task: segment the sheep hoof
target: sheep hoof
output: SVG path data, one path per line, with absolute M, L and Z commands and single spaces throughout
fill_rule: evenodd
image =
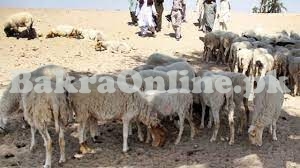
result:
M 180 143 L 180 139 L 177 139 L 174 144 L 177 145 Z
M 49 165 L 44 165 L 43 168 L 51 168 L 51 166 Z
M 216 138 L 212 137 L 210 140 L 210 142 L 215 142 L 216 140 Z
M 212 124 L 208 124 L 207 127 L 207 128 L 211 129 L 209 128 L 212 128 Z
M 66 159 L 64 158 L 60 158 L 59 163 L 60 164 L 67 162 L 66 161 Z
M 29 150 L 31 151 L 29 152 L 34 152 L 35 148 L 34 146 L 30 146 Z
M 144 138 L 142 137 L 138 137 L 138 138 L 140 142 L 144 142 Z
M 123 148 L 123 152 L 126 153 L 129 151 L 129 148 Z
M 200 129 L 204 129 L 204 124 L 201 124 L 200 127 Z
M 277 141 L 278 140 L 277 137 L 273 137 L 273 139 L 272 137 L 273 141 Z
M 232 141 L 231 139 L 229 142 L 229 145 L 233 145 L 234 143 L 233 139 Z

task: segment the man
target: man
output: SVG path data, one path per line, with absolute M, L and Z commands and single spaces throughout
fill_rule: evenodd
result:
M 215 0 L 205 0 L 204 5 L 204 14 L 203 18 L 204 24 L 204 31 L 205 33 L 210 32 L 213 30 L 216 16 L 216 11 L 217 6 Z
M 221 25 L 221 30 L 226 31 L 227 31 L 228 27 L 228 25 L 227 27 L 230 17 L 230 12 L 231 8 L 229 0 L 221 0 L 220 5 L 220 6 L 217 16 L 220 27 Z
M 204 3 L 203 5 L 204 1 L 205 0 L 197 0 L 197 7 L 199 11 L 198 12 L 199 16 L 198 20 L 199 26 L 199 31 L 202 31 L 203 29 L 203 22 L 204 8 Z
M 186 0 L 173 0 L 173 4 L 171 12 L 171 18 L 172 26 L 175 32 L 175 37 L 178 42 L 182 37 L 181 34 L 181 26 L 183 18 L 183 11 L 184 1 Z
M 129 24 L 136 25 L 136 27 L 138 23 L 137 22 L 137 18 L 135 14 L 138 3 L 137 0 L 129 0 L 129 7 L 131 19 L 131 23 Z
M 187 22 L 186 19 L 186 0 L 182 0 L 184 1 L 182 2 L 183 4 L 182 3 L 183 7 L 182 13 L 183 17 L 183 22 L 187 23 L 185 22 Z
M 156 31 L 159 32 L 161 31 L 162 25 L 162 16 L 164 8 L 163 6 L 164 0 L 155 0 L 155 7 L 157 12 L 157 16 L 156 20 L 157 24 Z

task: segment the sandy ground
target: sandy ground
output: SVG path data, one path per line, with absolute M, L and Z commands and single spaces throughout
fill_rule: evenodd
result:
M 156 38 L 141 38 L 137 36 L 138 28 L 126 25 L 129 20 L 129 13 L 117 11 L 106 12 L 93 10 L 64 10 L 0 9 L 0 25 L 2 25 L 6 17 L 16 12 L 23 11 L 30 11 L 36 18 L 35 27 L 39 33 L 45 34 L 53 27 L 60 24 L 69 24 L 79 27 L 100 29 L 104 31 L 111 39 L 125 41 L 137 49 L 128 54 L 114 54 L 107 52 L 96 52 L 94 48 L 95 42 L 91 41 L 62 38 L 47 39 L 43 38 L 31 40 L 23 39 L 7 38 L 2 30 L 0 34 L 0 85 L 3 90 L 11 78 L 13 70 L 32 70 L 42 65 L 51 63 L 71 68 L 75 70 L 91 71 L 101 73 L 116 73 L 126 69 L 130 69 L 142 63 L 153 51 L 187 58 L 197 69 L 205 67 L 211 69 L 226 69 L 226 67 L 218 67 L 212 64 L 207 65 L 200 63 L 203 50 L 203 44 L 198 38 L 204 34 L 197 31 L 197 27 L 193 24 L 196 20 L 196 13 L 188 13 L 188 23 L 183 24 L 183 39 L 179 42 L 169 36 L 174 32 L 164 19 L 162 32 L 158 33 Z M 299 98 L 288 97 L 283 108 L 282 115 L 278 121 L 278 141 L 273 143 L 266 129 L 263 137 L 264 143 L 261 148 L 249 145 L 246 133 L 237 136 L 236 144 L 231 146 L 219 139 L 216 143 L 209 143 L 209 138 L 212 133 L 210 129 L 200 130 L 193 142 L 189 138 L 189 128 L 185 129 L 181 143 L 177 147 L 173 144 L 178 130 L 170 126 L 167 144 L 161 148 L 156 148 L 138 141 L 136 133 L 129 139 L 130 150 L 127 155 L 122 153 L 122 126 L 117 124 L 99 126 L 101 134 L 101 143 L 95 144 L 90 143 L 98 152 L 93 155 L 88 155 L 80 161 L 71 157 L 77 152 L 78 140 L 70 135 L 74 129 L 70 128 L 66 135 L 66 151 L 68 160 L 62 167 L 190 167 L 231 167 L 252 168 L 263 167 L 267 168 L 290 167 L 300 167 L 300 111 Z M 42 138 L 37 135 L 37 149 L 33 152 L 29 153 L 30 135 L 30 130 L 21 128 L 21 114 L 15 114 L 10 115 L 9 126 L 10 133 L 6 135 L 0 135 L 0 167 L 41 167 L 44 161 L 44 150 Z M 249 29 L 260 28 L 266 32 L 274 32 L 283 30 L 300 32 L 300 15 L 295 14 L 261 15 L 234 13 L 230 25 L 230 30 L 239 33 Z M 53 137 L 55 146 L 53 160 L 54 167 L 58 167 L 59 151 L 57 144 L 57 135 Z M 54 136 L 54 129 L 49 132 Z M 201 114 L 196 113 L 196 119 Z M 165 11 L 164 15 L 169 14 Z

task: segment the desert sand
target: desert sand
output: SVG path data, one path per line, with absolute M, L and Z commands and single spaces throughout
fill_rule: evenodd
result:
M 12 78 L 12 72 L 16 70 L 32 70 L 42 65 L 49 64 L 56 64 L 76 70 L 100 73 L 111 73 L 115 74 L 123 70 L 132 68 L 143 63 L 148 56 L 154 52 L 159 52 L 180 57 L 185 57 L 197 69 L 201 68 L 216 69 L 228 69 L 224 67 L 220 67 L 213 64 L 205 64 L 201 63 L 203 44 L 198 38 L 204 35 L 194 24 L 197 19 L 197 13 L 188 12 L 188 22 L 183 24 L 182 32 L 183 38 L 178 42 L 172 37 L 173 30 L 164 18 L 162 32 L 157 33 L 155 38 L 150 37 L 142 38 L 137 35 L 139 31 L 138 27 L 127 25 L 130 20 L 129 12 L 125 11 L 70 10 L 66 9 L 1 9 L 0 11 L 0 25 L 4 24 L 5 18 L 14 13 L 22 11 L 30 11 L 35 17 L 34 26 L 38 33 L 46 34 L 53 27 L 60 24 L 66 24 L 78 27 L 100 29 L 111 39 L 123 41 L 133 46 L 135 50 L 127 54 L 114 54 L 107 51 L 99 52 L 94 50 L 95 41 L 60 38 L 46 39 L 42 37 L 32 40 L 11 38 L 7 38 L 1 29 L 0 34 L 0 89 L 3 91 Z M 181 143 L 175 147 L 173 143 L 176 137 L 177 130 L 172 124 L 168 133 L 168 140 L 165 146 L 161 148 L 155 148 L 150 145 L 139 142 L 135 132 L 129 139 L 130 150 L 127 155 L 122 153 L 122 127 L 118 124 L 99 126 L 101 137 L 101 143 L 94 144 L 89 141 L 88 143 L 97 150 L 96 154 L 87 155 L 80 160 L 71 158 L 78 150 L 78 140 L 70 134 L 76 129 L 70 128 L 66 134 L 66 145 L 67 161 L 62 167 L 186 167 L 208 168 L 209 167 L 272 168 L 287 167 L 291 168 L 300 167 L 300 111 L 299 98 L 287 96 L 281 116 L 278 122 L 278 142 L 271 141 L 271 137 L 266 129 L 263 138 L 264 144 L 261 148 L 250 145 L 245 131 L 243 135 L 237 135 L 236 144 L 229 146 L 228 142 L 218 139 L 216 143 L 209 143 L 209 138 L 212 133 L 210 129 L 199 130 L 195 140 L 191 141 L 189 137 L 189 128 L 185 129 Z M 0 136 L 0 167 L 41 167 L 44 161 L 44 150 L 43 141 L 38 133 L 37 137 L 37 146 L 34 152 L 29 152 L 30 136 L 30 128 L 22 129 L 21 124 L 22 113 L 14 113 L 9 116 L 9 134 Z M 273 14 L 269 15 L 259 14 L 234 13 L 228 30 L 238 33 L 251 29 L 260 29 L 265 32 L 290 31 L 300 32 L 300 14 Z M 51 128 L 55 147 L 52 161 L 54 167 L 58 167 L 59 151 L 57 143 L 57 136 Z M 225 137 L 228 133 L 227 128 L 223 132 Z M 170 13 L 165 10 L 164 15 Z

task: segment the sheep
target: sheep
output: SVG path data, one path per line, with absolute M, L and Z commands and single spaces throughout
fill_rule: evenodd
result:
M 0 105 L 0 127 L 4 129 L 5 129 L 7 122 L 7 115 L 15 111 L 19 108 L 23 106 L 21 104 L 20 106 L 21 94 L 19 93 L 12 93 L 10 92 L 12 88 L 14 83 L 18 82 L 19 78 L 25 74 L 20 74 L 13 78 L 12 81 L 4 92 L 2 98 L 1 96 Z M 29 81 L 34 83 L 35 85 L 35 80 L 39 77 L 45 76 L 49 78 L 52 82 L 57 80 L 55 74 L 60 71 L 62 72 L 62 78 L 58 78 L 58 79 L 57 83 L 63 81 L 67 76 L 66 68 L 55 65 L 47 65 L 39 68 L 31 72 L 30 73 L 31 77 L 30 77 Z M 21 87 L 21 86 L 22 85 L 18 86 Z M 29 73 L 24 73 L 27 74 Z
M 245 75 L 247 75 L 246 73 L 250 71 L 251 65 L 253 58 L 253 49 L 242 49 L 237 51 L 237 58 L 235 62 L 234 68 L 234 72 L 241 72 Z
M 266 73 L 272 70 L 274 65 L 274 58 L 273 56 L 269 54 L 267 49 L 259 48 L 255 49 L 254 48 L 253 55 L 252 66 L 251 71 L 251 75 L 253 75 L 255 77 L 261 76 L 262 77 L 266 75 Z
M 220 93 L 216 88 L 216 80 L 223 76 L 219 75 L 216 75 L 209 72 L 203 74 L 200 85 L 201 87 L 200 100 L 202 108 L 202 116 L 204 116 L 205 112 L 205 107 L 208 106 L 210 107 L 210 118 L 208 126 L 210 128 L 212 124 L 212 119 L 214 119 L 214 129 L 213 134 L 210 140 L 210 142 L 212 142 L 216 141 L 217 136 L 220 125 L 220 121 L 219 116 L 221 112 L 221 110 L 226 112 L 227 114 L 228 112 L 228 118 L 230 130 L 230 139 L 229 143 L 231 146 L 234 142 L 234 119 L 233 121 L 234 114 L 234 110 L 235 106 L 233 100 L 233 89 L 231 85 L 224 86 L 222 89 L 229 89 L 229 92 L 225 93 Z M 207 88 L 209 91 L 211 87 L 212 91 L 213 92 L 207 92 Z
M 121 81 L 117 83 L 113 80 L 105 78 L 107 83 L 114 88 L 114 92 L 110 93 L 100 93 L 97 88 L 102 83 L 97 80 L 94 84 L 89 83 L 87 87 L 91 90 L 89 94 L 77 92 L 78 93 L 70 93 L 70 97 L 72 109 L 74 110 L 76 115 L 76 119 L 79 124 L 79 136 L 80 150 L 83 151 L 87 148 L 85 134 L 85 129 L 88 119 L 91 117 L 96 118 L 95 119 L 108 122 L 114 120 L 121 120 L 123 123 L 123 152 L 127 152 L 129 148 L 127 143 L 128 135 L 128 129 L 131 120 L 136 119 L 142 122 L 149 127 L 153 126 L 155 127 L 160 122 L 155 115 L 151 114 L 152 110 L 147 110 L 151 108 L 145 100 L 142 94 L 144 94 L 137 89 L 133 88 L 129 88 L 126 90 L 134 93 L 126 93 L 121 90 L 118 86 L 124 86 Z M 81 85 L 81 82 L 88 82 L 88 80 L 83 80 L 74 82 L 74 88 L 79 89 Z
M 107 39 L 107 38 L 102 31 L 91 29 L 79 29 L 81 33 L 82 31 L 82 35 L 84 38 L 85 39 L 97 41 L 106 41 Z
M 152 105 L 153 107 L 153 111 L 158 117 L 160 119 L 165 118 L 163 117 L 178 115 L 179 117 L 179 131 L 175 144 L 177 144 L 180 142 L 181 138 L 184 128 L 184 119 L 186 118 L 188 121 L 191 128 L 191 139 L 195 138 L 194 137 L 196 128 L 192 120 L 192 112 L 189 110 L 192 110 L 193 98 L 192 94 L 190 93 L 180 93 L 178 89 L 177 92 L 179 93 L 161 93 L 160 91 L 154 90 L 149 90 L 151 91 L 146 91 L 144 97 L 148 103 Z
M 294 92 L 292 93 L 294 96 L 299 95 L 299 88 L 298 90 L 299 83 L 298 76 L 299 78 L 300 68 L 300 57 L 289 56 L 288 59 L 288 68 L 291 84 L 294 84 Z
M 52 148 L 52 141 L 48 131 L 48 127 L 54 120 L 56 132 L 59 133 L 59 137 L 60 155 L 59 163 L 62 163 L 66 161 L 65 152 L 65 148 L 64 133 L 65 127 L 68 123 L 70 114 L 71 116 L 71 111 L 67 97 L 66 92 L 62 93 L 55 93 L 53 90 L 49 93 L 38 93 L 33 90 L 28 93 L 22 94 L 22 99 L 24 111 L 24 117 L 25 119 L 31 127 L 31 134 L 32 138 L 31 141 L 30 150 L 33 150 L 35 143 L 35 134 L 37 129 L 43 138 L 46 151 L 46 156 L 45 163 L 44 167 L 51 168 Z M 51 86 L 55 90 L 55 83 L 51 82 Z
M 158 66 L 154 68 L 154 70 L 168 72 L 174 70 L 180 71 L 187 70 L 188 72 L 189 73 L 185 76 L 188 76 L 190 80 L 194 78 L 195 76 L 195 71 L 194 69 L 189 63 L 185 62 L 175 62 L 177 63 L 173 63 L 166 66 Z
M 273 56 L 274 58 L 274 70 L 276 70 L 276 75 L 278 79 L 281 76 L 287 76 L 288 72 L 288 56 L 290 55 L 290 51 L 287 48 L 278 46 L 274 49 L 276 50 Z
M 204 37 L 200 37 L 200 40 L 204 43 L 204 47 L 203 60 L 207 62 L 209 62 L 209 60 L 213 55 L 214 52 L 218 52 L 216 53 L 217 59 L 217 63 L 219 63 L 221 55 L 220 51 L 221 43 L 220 39 L 224 32 L 220 31 L 215 31 L 207 33 Z
M 263 131 L 266 126 L 270 126 L 270 133 L 272 134 L 272 138 L 275 142 L 277 140 L 276 129 L 276 123 L 280 115 L 283 102 L 284 96 L 282 92 L 276 88 L 276 85 L 279 81 L 274 77 L 270 75 L 264 76 L 261 80 L 265 82 L 265 85 L 261 84 L 258 84 L 258 87 L 263 87 L 263 90 L 260 92 L 255 94 L 254 103 L 254 110 L 251 125 L 248 130 L 249 139 L 251 143 L 251 144 L 261 146 L 262 144 L 262 137 Z
M 274 50 L 273 46 L 270 44 L 264 42 L 258 41 L 254 41 L 256 42 L 252 42 L 253 47 L 256 48 L 263 48 L 267 50 L 269 54 L 272 54 Z
M 220 46 L 221 51 L 219 52 L 223 53 L 223 60 L 222 58 L 223 63 L 229 62 L 228 61 L 229 57 L 228 55 L 232 44 L 234 39 L 235 39 L 239 36 L 238 35 L 231 32 L 225 32 L 223 36 L 222 35 L 220 39 L 221 43 L 221 48 Z
M 130 51 L 132 50 L 132 47 L 127 44 L 128 43 L 117 41 L 97 41 L 97 42 L 95 46 L 95 50 L 98 51 L 102 51 L 107 50 L 113 53 L 122 53 L 126 54 L 131 52 Z
M 174 58 L 164 54 L 158 53 L 155 53 L 151 54 L 145 63 L 146 63 L 146 65 L 160 66 L 167 65 L 177 62 L 185 62 L 186 60 L 182 58 Z
M 296 33 L 293 31 L 291 31 L 290 34 L 290 38 L 296 40 L 300 40 L 300 35 Z
M 4 26 L 4 32 L 5 32 L 7 37 L 9 37 L 17 35 L 18 38 L 19 31 L 19 27 L 26 27 L 28 34 L 29 34 L 32 29 L 33 23 L 34 22 L 33 17 L 30 13 L 26 12 L 20 12 L 12 15 L 5 21 Z M 27 38 L 30 39 L 30 38 L 31 37 Z
M 82 35 L 82 31 L 72 26 L 68 25 L 59 25 L 54 28 L 52 29 L 51 30 L 46 36 L 46 38 L 62 37 L 66 37 L 79 39 L 83 39 L 85 37 Z
M 135 71 L 140 72 L 138 71 L 149 70 L 153 69 L 156 67 L 153 65 L 148 65 L 144 64 L 146 65 L 141 65 L 134 68 L 132 69 Z
M 234 70 L 234 66 L 237 60 L 237 52 L 242 49 L 249 49 L 253 47 L 251 43 L 247 41 L 243 41 L 241 42 L 236 42 L 232 43 L 231 48 L 230 46 L 230 51 L 229 55 L 228 62 L 231 62 L 231 66 L 230 67 L 232 72 Z

